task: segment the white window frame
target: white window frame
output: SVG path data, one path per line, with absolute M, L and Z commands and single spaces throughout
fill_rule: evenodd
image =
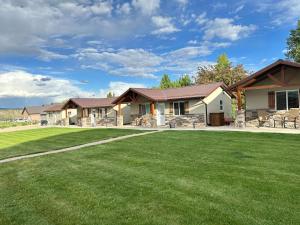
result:
M 186 103 L 183 101 L 177 101 L 173 102 L 173 115 L 176 116 L 182 116 L 186 114 L 181 114 L 180 107 L 180 103 L 184 103 L 182 104 Z M 175 103 L 178 103 L 179 111 L 179 115 L 176 115 L 175 112 Z
M 220 99 L 219 102 L 219 109 L 222 113 L 224 110 L 224 103 L 223 99 Z
M 281 92 L 285 92 L 286 98 L 286 109 L 284 110 L 289 110 L 288 107 L 289 103 L 288 105 L 288 92 L 297 92 L 298 94 L 298 101 L 299 103 L 298 104 L 300 108 L 300 102 L 299 93 L 299 89 L 293 89 L 291 90 L 285 90 L 275 91 L 275 101 L 276 111 L 279 111 L 277 107 L 277 93 Z

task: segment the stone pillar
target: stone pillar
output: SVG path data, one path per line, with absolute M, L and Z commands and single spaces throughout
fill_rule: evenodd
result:
M 121 104 L 118 104 L 117 120 L 117 125 L 118 127 L 122 127 L 123 125 L 123 118 Z
M 241 109 L 242 111 L 242 102 L 241 89 L 238 88 L 237 91 L 237 104 L 239 112 Z
M 243 110 L 238 110 L 237 113 L 235 121 L 235 126 L 239 128 L 245 128 L 246 126 L 245 111 Z
M 122 116 L 118 115 L 117 118 L 117 125 L 118 127 L 122 127 L 123 125 L 123 116 L 121 115 Z

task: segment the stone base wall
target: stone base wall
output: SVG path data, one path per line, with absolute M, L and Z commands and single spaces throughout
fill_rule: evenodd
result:
M 193 127 L 194 125 L 198 127 L 198 126 L 202 126 L 201 127 L 206 125 L 205 122 L 205 114 L 192 114 L 176 116 L 171 114 L 166 114 L 168 115 L 165 115 L 166 123 L 169 127 L 170 123 L 176 124 L 175 125 L 175 127 Z
M 109 118 L 96 119 L 96 125 L 101 126 L 116 126 L 116 118 L 112 117 L 107 117 Z
M 116 118 L 112 117 L 107 117 L 109 118 L 100 118 L 102 119 L 96 118 L 95 121 L 95 126 L 116 126 Z M 85 117 L 87 118 L 82 118 L 78 119 L 78 123 L 77 125 L 79 126 L 90 127 L 92 126 L 91 119 L 90 117 Z
M 141 116 L 139 115 L 131 115 L 131 119 L 132 119 L 131 125 L 136 126 L 146 127 L 149 128 L 153 128 L 157 127 L 157 122 L 156 117 L 149 114 Z
M 282 128 L 282 116 L 280 116 L 280 113 L 270 110 L 266 110 L 270 118 L 269 121 L 261 123 L 260 126 L 261 127 L 274 127 L 274 124 L 276 128 Z M 258 114 L 256 110 L 246 110 L 246 126 L 249 127 L 259 127 L 259 125 Z M 286 128 L 294 128 L 294 122 L 286 122 L 285 125 Z M 300 122 L 298 119 L 296 122 L 296 127 L 299 128 L 300 126 Z

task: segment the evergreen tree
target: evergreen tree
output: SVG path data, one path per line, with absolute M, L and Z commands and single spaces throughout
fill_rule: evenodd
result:
M 287 50 L 286 55 L 288 58 L 300 63 L 300 20 L 298 20 L 297 28 L 293 30 L 290 31 L 290 34 L 287 40 Z
M 115 94 L 114 93 L 110 91 L 109 93 L 108 91 L 107 98 L 115 97 Z
M 173 87 L 173 84 L 169 76 L 170 75 L 164 74 L 161 79 L 160 84 L 160 89 L 164 89 Z

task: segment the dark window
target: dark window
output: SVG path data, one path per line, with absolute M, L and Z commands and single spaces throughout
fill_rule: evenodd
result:
M 174 102 L 173 107 L 174 105 L 174 115 L 184 115 L 185 113 L 185 111 L 184 102 Z
M 224 101 L 220 100 L 220 110 L 223 111 L 223 102 Z
M 286 100 L 286 93 L 285 91 L 283 92 L 276 92 L 276 100 L 277 110 L 286 110 L 287 106 L 286 108 L 287 105 Z
M 139 107 L 139 115 L 146 115 L 146 106 L 144 104 L 140 104 Z
M 299 108 L 299 100 L 298 91 L 288 91 L 288 109 L 293 108 Z

